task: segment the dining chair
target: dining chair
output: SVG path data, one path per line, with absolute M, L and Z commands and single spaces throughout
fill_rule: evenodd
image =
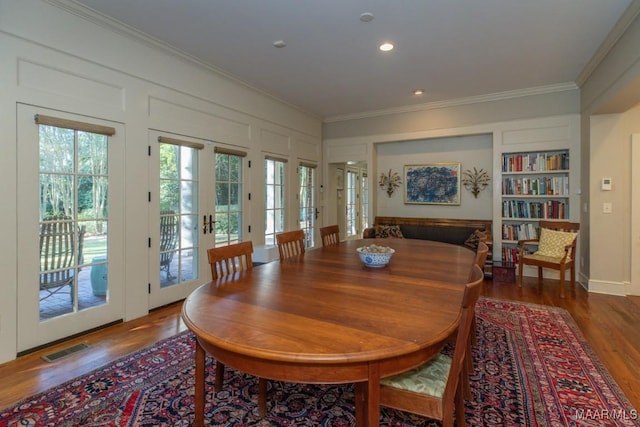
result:
M 252 258 L 253 248 L 252 241 L 248 241 L 225 246 L 212 248 L 207 251 L 213 280 L 241 271 L 251 269 L 252 267 Z
M 456 414 L 456 425 L 461 426 L 466 426 L 464 411 L 464 399 L 462 387 L 462 378 L 465 359 L 472 356 L 468 352 L 468 344 L 472 321 L 475 314 L 475 306 L 479 298 L 484 275 L 480 267 L 473 265 L 470 279 L 466 285 L 460 311 L 461 315 L 452 357 L 440 353 L 426 363 L 409 371 L 381 379 L 380 384 L 380 404 L 384 406 L 413 413 L 438 420 L 442 422 L 443 427 L 452 427 L 454 410 Z
M 468 281 L 472 281 L 475 271 L 476 271 L 475 266 L 479 267 L 484 272 L 485 262 L 487 258 L 489 249 L 485 241 L 481 239 L 478 243 L 475 257 L 470 272 Z M 473 358 L 468 356 L 465 360 L 465 364 L 463 368 L 462 382 L 463 395 L 467 398 L 471 397 L 469 381 L 469 377 L 474 370 Z M 471 350 L 472 346 L 477 344 L 477 324 L 475 314 L 472 318 L 472 322 L 468 340 L 467 343 L 467 354 L 471 354 Z
M 327 226 L 320 228 L 320 233 L 323 246 L 337 246 L 340 242 L 339 229 L 339 225 L 333 225 Z
M 281 261 L 285 259 L 297 256 L 304 255 L 305 251 L 305 247 L 304 242 L 305 238 L 304 231 L 302 229 L 281 233 L 276 235 L 276 239 L 279 252 L 279 256 Z
M 207 254 L 213 280 L 243 271 L 253 269 L 252 258 L 253 248 L 252 241 L 247 241 L 225 246 L 212 248 L 208 249 Z M 258 378 L 258 405 L 260 417 L 263 418 L 266 414 L 266 406 L 267 380 L 263 378 Z M 222 390 L 225 366 L 222 362 L 216 360 L 216 364 L 215 393 Z
M 576 275 L 575 270 L 575 264 L 576 242 L 580 224 L 564 221 L 539 221 L 539 239 L 526 239 L 518 241 L 519 252 L 518 257 L 518 287 L 522 287 L 523 269 L 524 265 L 538 266 L 538 280 L 541 287 L 543 280 L 543 268 L 548 268 L 559 270 L 560 288 L 560 297 L 565 298 L 565 271 L 569 268 L 572 289 L 575 290 Z M 534 243 L 538 244 L 537 251 L 531 254 L 526 253 L 526 246 Z

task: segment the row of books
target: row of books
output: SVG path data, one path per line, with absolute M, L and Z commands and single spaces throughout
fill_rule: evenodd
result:
M 525 223 L 521 224 L 502 224 L 502 240 L 517 240 L 534 239 L 538 239 L 539 229 L 532 223 Z
M 511 200 L 503 200 L 502 205 L 502 214 L 503 218 L 520 218 L 543 219 L 567 219 L 569 214 L 568 207 L 565 202 L 554 200 L 549 200 L 541 202 L 535 201 Z
M 516 247 L 503 247 L 502 250 L 502 262 L 504 263 L 508 263 L 517 264 L 518 260 L 518 253 L 519 249 Z
M 561 195 L 565 196 L 569 195 L 569 176 L 554 176 L 552 177 L 526 178 L 524 177 L 520 178 L 508 177 L 503 178 L 502 185 L 502 195 Z
M 569 154 L 565 152 L 563 153 L 529 153 L 507 154 L 503 155 L 502 173 L 503 172 L 545 171 L 564 170 L 569 170 Z

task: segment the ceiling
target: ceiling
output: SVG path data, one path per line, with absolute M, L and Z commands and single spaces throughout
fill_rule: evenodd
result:
M 415 106 L 527 90 L 561 90 L 573 85 L 632 0 L 303 0 L 74 0 L 189 55 L 251 86 L 327 120 Z M 389 40 L 397 46 L 390 52 L 379 52 L 378 44 Z M 359 17 L 364 13 L 372 13 L 373 20 L 364 23 Z M 412 94 L 418 87 L 426 92 L 421 97 Z M 272 43 L 283 40 L 286 47 L 276 48 Z

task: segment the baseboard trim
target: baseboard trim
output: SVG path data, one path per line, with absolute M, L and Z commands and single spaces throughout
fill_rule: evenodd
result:
M 623 282 L 617 282 L 597 280 L 588 280 L 588 291 L 593 293 L 608 294 L 608 295 L 625 296 L 627 295 L 627 285 Z

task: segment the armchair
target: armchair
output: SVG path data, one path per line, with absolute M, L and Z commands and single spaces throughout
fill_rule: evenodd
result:
M 565 271 L 569 268 L 571 276 L 571 286 L 575 290 L 575 257 L 577 236 L 579 229 L 579 223 L 574 223 L 563 221 L 539 221 L 540 230 L 539 239 L 527 239 L 518 241 L 519 252 L 518 261 L 518 287 L 522 287 L 523 265 L 532 265 L 538 267 L 538 279 L 540 284 L 542 284 L 543 278 L 543 268 L 548 268 L 559 270 L 560 276 L 560 297 L 565 298 Z M 530 255 L 525 252 L 526 244 L 530 244 L 538 242 L 538 250 Z

